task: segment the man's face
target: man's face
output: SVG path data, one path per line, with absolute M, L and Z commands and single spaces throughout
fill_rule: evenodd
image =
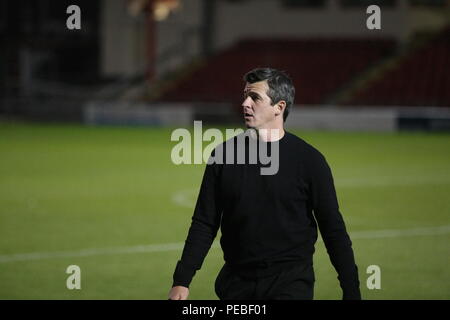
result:
M 242 104 L 245 124 L 248 128 L 253 128 L 257 129 L 270 128 L 272 123 L 275 119 L 277 108 L 271 105 L 271 99 L 267 95 L 269 88 L 266 80 L 253 83 L 246 83 L 244 91 L 244 100 Z

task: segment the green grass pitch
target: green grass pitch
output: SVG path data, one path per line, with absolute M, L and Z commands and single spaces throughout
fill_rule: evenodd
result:
M 176 143 L 170 141 L 171 128 L 88 127 L 72 125 L 44 125 L 3 122 L 0 126 L 0 299 L 166 299 L 176 262 L 181 254 L 181 247 L 163 245 L 183 242 L 187 234 L 194 203 L 205 165 L 174 165 L 170 158 L 171 149 Z M 352 238 L 360 276 L 363 299 L 450 299 L 450 134 L 400 133 L 352 133 L 292 131 L 319 149 L 326 157 L 333 171 L 341 210 Z M 339 284 L 323 244 L 318 241 L 314 260 L 316 275 L 315 299 L 341 299 Z M 191 286 L 191 299 L 217 299 L 213 287 L 215 277 L 223 262 L 221 249 L 212 248 Z M 81 290 L 67 290 L 66 285 L 66 267 L 77 264 L 81 269 Z M 381 289 L 368 290 L 366 268 L 377 264 L 381 269 Z M 142 245 L 162 245 L 142 249 Z M 94 250 L 80 254 L 85 249 Z

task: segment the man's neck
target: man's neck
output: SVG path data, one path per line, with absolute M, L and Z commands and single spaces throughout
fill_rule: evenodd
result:
M 283 127 L 279 127 L 281 128 L 264 128 L 256 129 L 258 133 L 260 139 L 266 142 L 274 142 L 280 140 L 285 135 L 285 131 Z

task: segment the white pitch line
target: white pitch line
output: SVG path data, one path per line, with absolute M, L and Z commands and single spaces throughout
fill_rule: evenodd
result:
M 81 257 L 105 255 L 160 252 L 183 250 L 184 242 L 177 243 L 158 244 L 121 247 L 99 248 L 84 249 L 76 251 L 39 252 L 18 254 L 0 255 L 0 264 L 3 263 L 23 261 L 41 260 L 57 258 L 64 258 Z M 350 234 L 351 240 L 358 239 L 391 238 L 417 236 L 432 236 L 446 234 L 450 233 L 450 224 L 444 226 L 423 228 L 405 229 L 397 229 L 379 230 L 354 232 Z M 218 241 L 214 241 L 212 248 L 218 248 L 220 246 Z
M 374 178 L 349 178 L 335 179 L 335 184 L 337 188 L 371 187 L 399 186 L 431 185 L 450 184 L 450 177 L 445 175 L 440 176 L 419 177 L 411 176 L 381 176 Z
M 76 251 L 66 251 L 46 252 L 24 253 L 20 254 L 0 255 L 0 263 L 14 262 L 18 261 L 39 260 L 57 258 L 82 257 L 104 255 L 126 254 L 137 253 L 163 252 L 183 249 L 184 243 L 180 242 L 178 243 L 157 244 L 149 245 L 142 245 L 123 247 L 97 248 L 83 249 Z M 213 248 L 218 244 L 214 243 Z
M 194 201 L 195 203 L 196 191 L 198 194 L 198 191 L 193 189 L 184 189 L 186 190 L 181 190 L 177 192 L 175 192 L 172 196 L 172 201 L 176 204 L 182 207 L 193 208 L 195 204 Z
M 411 236 L 430 236 L 446 234 L 450 233 L 450 225 L 444 225 L 446 226 L 432 227 L 423 228 L 403 229 L 390 229 L 384 230 L 362 231 L 354 232 L 350 234 L 351 239 L 363 239 L 386 238 L 408 237 Z
M 396 186 L 400 187 L 404 186 L 437 185 L 443 185 L 450 184 L 450 177 L 446 174 L 441 176 L 420 177 L 408 176 L 380 176 L 372 178 L 335 178 L 335 182 L 336 188 L 348 188 L 371 187 L 383 187 Z M 193 209 L 198 195 L 199 189 L 185 189 L 175 192 L 172 196 L 172 201 L 179 206 L 182 207 Z

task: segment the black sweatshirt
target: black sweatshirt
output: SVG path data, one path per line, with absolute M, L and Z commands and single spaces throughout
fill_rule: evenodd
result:
M 294 261 L 312 261 L 317 234 L 318 225 L 332 263 L 337 272 L 344 299 L 360 299 L 358 273 L 349 236 L 339 209 L 331 171 L 324 157 L 320 152 L 300 138 L 286 131 L 283 137 L 277 142 L 266 142 L 269 151 L 273 150 L 273 144 L 277 143 L 279 150 L 279 164 L 278 173 L 271 175 L 261 175 L 261 168 L 269 165 L 260 163 L 252 164 L 247 152 L 245 164 L 229 163 L 222 164 L 218 163 L 207 164 L 204 174 L 192 221 L 181 258 L 173 275 L 173 286 L 179 285 L 188 287 L 194 275 L 200 269 L 220 226 L 222 234 L 221 241 L 225 262 L 229 265 L 239 267 L 257 265 L 261 263 L 272 264 Z M 224 144 L 232 142 L 241 146 L 235 136 Z M 211 155 L 215 156 L 216 148 Z M 235 148 L 234 160 L 237 153 Z M 249 145 L 246 139 L 247 150 Z

